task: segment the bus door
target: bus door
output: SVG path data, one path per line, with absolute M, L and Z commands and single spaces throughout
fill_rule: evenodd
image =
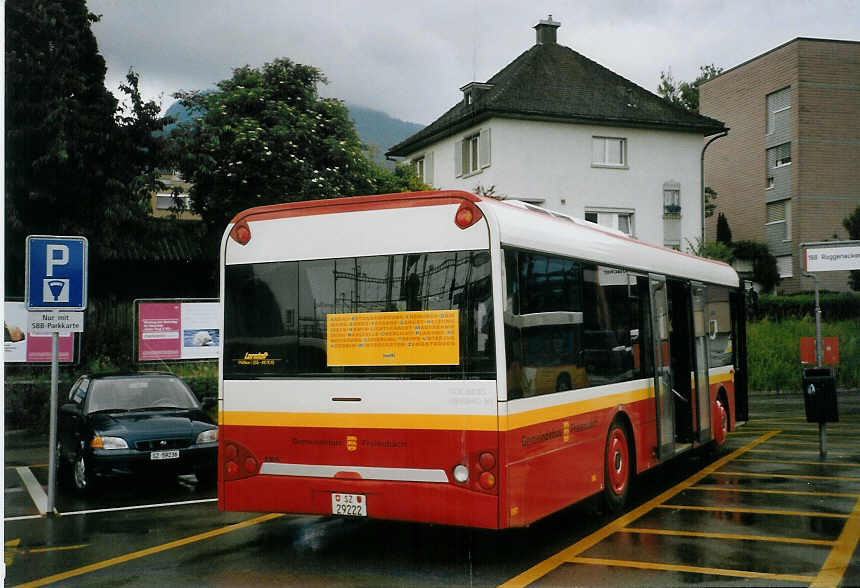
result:
M 711 429 L 711 408 L 709 386 L 707 335 L 705 315 L 706 305 L 706 287 L 702 284 L 694 282 L 691 284 L 693 308 L 693 322 L 695 357 L 696 414 L 697 418 L 697 439 L 701 444 L 711 440 L 712 436 Z
M 668 302 L 668 290 L 665 276 L 649 274 L 651 315 L 654 358 L 654 381 L 657 424 L 657 456 L 660 461 L 674 455 L 675 429 L 670 342 L 670 318 Z

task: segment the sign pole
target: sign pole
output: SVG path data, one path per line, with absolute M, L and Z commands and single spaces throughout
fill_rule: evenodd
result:
M 58 433 L 59 338 L 61 333 L 83 332 L 83 312 L 87 306 L 87 286 L 88 242 L 85 237 L 77 236 L 70 237 L 60 236 L 31 235 L 26 238 L 25 297 L 28 314 L 27 334 L 51 334 L 51 381 L 49 437 L 49 458 L 47 516 L 56 516 L 56 495 L 58 460 L 61 456 L 57 455 Z
M 51 379 L 50 412 L 49 451 L 48 494 L 47 512 L 51 515 L 56 514 L 55 507 L 57 460 L 57 434 L 58 390 L 59 341 L 59 332 L 54 332 L 51 334 L 52 340 Z

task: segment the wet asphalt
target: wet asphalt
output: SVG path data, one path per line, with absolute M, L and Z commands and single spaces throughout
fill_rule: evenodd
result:
M 7 433 L 5 441 L 4 527 L 6 585 L 131 586 L 246 586 L 255 584 L 298 586 L 691 586 L 860 586 L 860 444 L 856 432 L 860 422 L 860 390 L 839 394 L 840 422 L 827 425 L 827 456 L 820 456 L 818 424 L 806 422 L 801 395 L 756 395 L 750 399 L 750 422 L 731 434 L 725 451 L 716 456 L 699 453 L 681 458 L 639 477 L 631 506 L 618 518 L 602 514 L 598 500 L 588 500 L 524 529 L 496 532 L 370 520 L 218 512 L 213 489 L 199 486 L 193 476 L 112 481 L 93 496 L 83 497 L 65 490 L 57 491 L 57 517 L 42 517 L 24 482 L 30 472 L 36 486 L 47 487 L 47 439 L 16 432 Z

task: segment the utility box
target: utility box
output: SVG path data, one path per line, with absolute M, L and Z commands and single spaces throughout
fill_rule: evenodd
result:
M 828 367 L 802 368 L 802 384 L 807 422 L 825 423 L 830 422 L 838 422 L 838 411 L 836 391 L 836 380 L 833 368 Z

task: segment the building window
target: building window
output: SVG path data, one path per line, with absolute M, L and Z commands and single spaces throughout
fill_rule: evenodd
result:
M 455 145 L 455 169 L 457 177 L 463 177 L 478 173 L 485 168 L 490 166 L 490 129 L 482 129 L 480 132 L 470 135 L 459 141 Z
M 433 186 L 433 152 L 428 152 L 412 159 L 410 163 L 417 177 L 424 183 Z
M 787 87 L 767 95 L 766 99 L 767 107 L 767 113 L 766 130 L 767 134 L 773 133 L 777 127 L 788 126 L 784 113 L 791 108 L 791 88 Z
M 424 181 L 425 167 L 425 157 L 422 156 L 413 160 L 412 163 L 413 169 L 418 178 Z
M 605 137 L 594 136 L 592 140 L 593 151 L 592 156 L 592 165 L 596 166 L 617 167 L 627 167 L 627 143 L 625 138 Z
M 774 181 L 774 176 L 770 175 L 768 175 L 767 180 L 767 189 L 773 189 L 775 184 Z
M 784 256 L 778 256 L 776 257 L 778 273 L 780 278 L 789 278 L 793 276 L 792 255 L 786 255 Z
M 664 201 L 664 216 L 675 216 L 680 217 L 681 210 L 680 193 L 680 189 L 663 189 Z
M 791 240 L 791 200 L 780 200 L 782 201 L 771 202 L 766 205 L 766 225 L 769 227 L 778 227 L 777 236 L 784 241 Z
M 634 211 L 586 210 L 584 216 L 585 220 L 591 222 L 620 231 L 633 237 L 635 228 L 634 223 Z
M 782 167 L 790 164 L 792 160 L 791 149 L 791 142 L 787 143 L 784 143 L 775 147 L 767 149 L 767 153 L 768 169 L 772 169 Z
M 189 194 L 179 194 L 175 196 L 169 193 L 157 193 L 156 198 L 156 210 L 170 210 L 176 208 L 182 210 L 189 210 L 191 202 Z

